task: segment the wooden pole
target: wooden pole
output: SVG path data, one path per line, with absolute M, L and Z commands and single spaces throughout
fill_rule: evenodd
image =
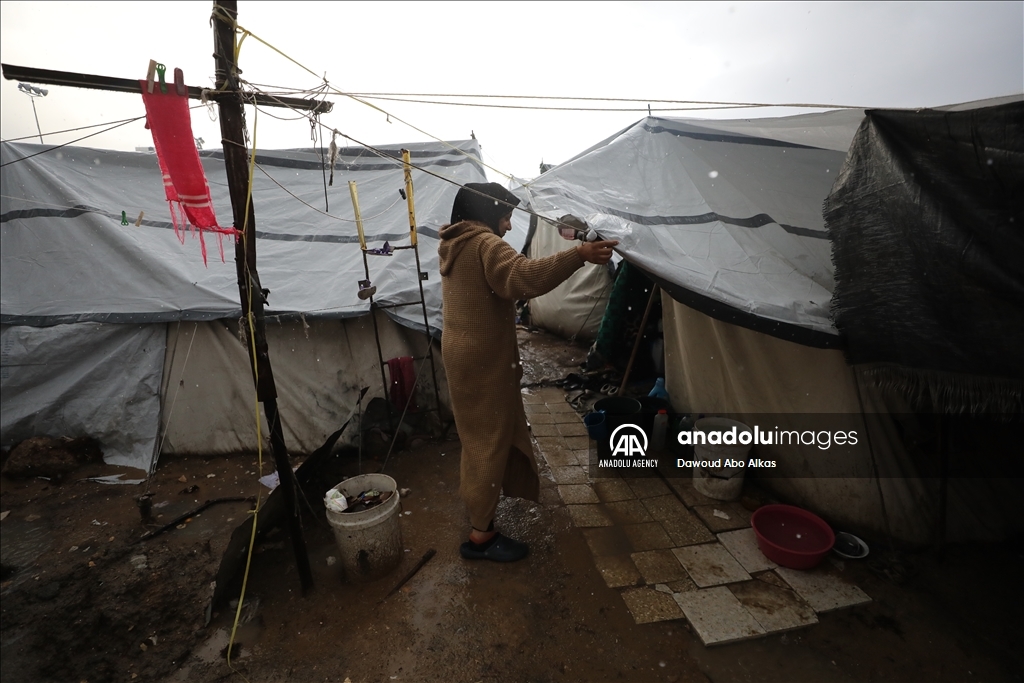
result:
M 622 395 L 626 386 L 645 331 L 646 325 L 656 297 L 660 290 L 658 285 L 654 284 L 644 313 L 642 319 L 637 335 L 622 381 L 618 390 L 618 395 Z
M 411 156 L 409 150 L 402 149 L 402 151 L 405 186 L 410 228 L 410 243 L 414 248 L 418 244 L 415 213 L 414 191 L 411 172 Z
M 353 205 L 355 218 L 359 241 L 362 251 L 367 250 L 364 230 L 359 204 L 357 186 L 356 181 L 349 181 L 350 194 Z
M 266 335 L 264 306 L 268 292 L 261 287 L 257 269 L 254 208 L 249 193 L 248 155 L 244 137 L 244 124 L 241 98 L 221 98 L 218 104 L 226 170 L 235 228 L 243 233 L 236 243 L 236 267 L 242 312 L 247 337 L 254 382 L 258 399 L 263 405 L 270 432 L 270 443 L 287 509 L 289 529 L 304 595 L 313 585 L 312 573 L 302 531 L 295 477 L 289 460 L 276 400 L 277 396 Z M 237 91 L 234 26 L 216 15 L 214 21 L 215 42 L 216 88 Z M 237 14 L 237 2 L 233 0 L 215 0 L 214 5 L 234 21 Z

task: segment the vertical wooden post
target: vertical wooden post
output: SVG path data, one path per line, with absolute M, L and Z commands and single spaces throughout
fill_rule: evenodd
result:
M 359 204 L 357 186 L 356 181 L 349 181 L 350 194 L 353 205 L 356 224 L 361 250 L 366 251 L 366 245 L 364 229 Z
M 243 233 L 236 243 L 236 266 L 243 319 L 249 344 L 250 358 L 258 400 L 262 402 L 270 431 L 270 443 L 287 509 L 289 529 L 304 595 L 313 586 L 312 574 L 302 531 L 295 478 L 289 460 L 276 400 L 277 396 L 266 335 L 264 306 L 266 301 L 257 270 L 254 208 L 249 193 L 248 154 L 244 138 L 242 102 L 240 98 L 224 98 L 219 100 L 219 116 L 223 142 L 224 156 L 235 228 Z M 234 26 L 216 17 L 214 21 L 215 43 L 216 85 L 217 90 L 237 91 Z M 237 2 L 233 0 L 215 0 L 214 5 L 234 20 L 237 15 Z
M 402 149 L 402 151 L 405 186 L 410 228 L 410 244 L 415 247 L 418 243 L 416 226 L 415 213 L 414 191 L 411 173 L 411 155 L 409 150 Z
M 410 237 L 415 257 L 418 283 L 423 315 L 424 328 L 427 339 L 428 346 L 426 355 L 430 363 L 434 394 L 439 424 L 441 420 L 441 407 L 435 366 L 434 361 L 431 332 L 425 304 L 425 298 L 423 282 L 427 274 L 421 270 L 421 263 L 419 254 L 415 213 L 414 188 L 412 179 L 411 152 L 404 149 L 402 151 L 408 210 L 410 225 Z

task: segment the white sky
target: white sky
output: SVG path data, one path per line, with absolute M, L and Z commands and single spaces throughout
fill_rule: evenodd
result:
M 858 105 L 866 107 L 927 107 L 1024 92 L 1024 2 L 822 3 L 464 2 L 452 3 L 239 2 L 239 24 L 347 92 L 496 94 Z M 127 78 L 144 78 L 150 58 L 183 69 L 187 85 L 211 86 L 213 37 L 209 23 L 212 2 L 0 2 L 0 57 L 4 63 Z M 645 111 L 604 113 L 503 110 L 376 101 L 378 105 L 432 135 L 447 140 L 468 138 L 472 129 L 483 146 L 485 163 L 522 179 L 536 176 L 539 162 L 559 163 L 646 115 L 645 104 L 544 102 L 548 105 L 635 106 Z M 93 131 L 51 135 L 47 132 L 140 116 L 144 111 L 140 96 L 45 85 L 50 95 L 35 102 L 46 143 L 64 143 Z M 331 95 L 335 108 L 322 122 L 369 144 L 414 142 L 428 137 L 342 95 Z M 320 81 L 249 37 L 241 50 L 242 77 L 254 83 L 301 88 L 315 88 Z M 36 134 L 30 99 L 11 80 L 0 83 L 0 131 L 4 140 Z M 263 149 L 310 146 L 310 127 L 305 120 L 281 122 L 259 114 L 256 144 Z M 77 143 L 86 146 L 128 150 L 153 144 L 141 121 Z M 219 147 L 219 127 L 203 109 L 194 111 L 193 128 L 209 148 Z M 663 112 L 670 116 L 717 117 L 783 115 L 810 110 L 758 109 L 727 112 Z

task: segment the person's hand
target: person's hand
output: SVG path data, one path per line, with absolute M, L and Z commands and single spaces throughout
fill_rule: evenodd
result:
M 583 260 L 587 262 L 602 265 L 608 263 L 612 256 L 614 247 L 618 245 L 618 241 L 614 240 L 604 241 L 584 242 L 576 247 L 577 251 Z

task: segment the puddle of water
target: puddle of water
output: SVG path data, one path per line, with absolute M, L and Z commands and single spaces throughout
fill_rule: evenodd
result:
M 49 523 L 44 518 L 29 522 L 23 518 L 8 516 L 0 529 L 0 561 L 3 565 L 16 568 L 15 573 L 10 577 L 12 581 L 11 588 L 30 578 L 33 573 L 32 569 L 37 559 L 52 546 L 53 542 Z

